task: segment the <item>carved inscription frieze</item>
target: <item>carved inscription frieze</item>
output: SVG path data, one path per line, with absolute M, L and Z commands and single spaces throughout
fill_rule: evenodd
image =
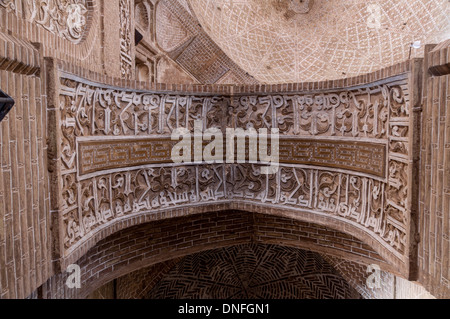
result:
M 261 128 L 279 128 L 281 133 L 285 135 L 325 136 L 342 137 L 361 137 L 379 139 L 388 137 L 388 124 L 391 102 L 396 103 L 400 98 L 398 88 L 390 88 L 386 86 L 375 87 L 341 92 L 298 95 L 276 95 L 259 97 L 255 96 L 245 96 L 232 99 L 232 103 L 229 109 L 230 116 L 228 120 L 228 127 L 252 127 L 256 129 Z
M 61 131 L 60 151 L 60 215 L 64 226 L 63 237 L 65 251 L 72 251 L 94 232 L 113 223 L 124 216 L 155 212 L 161 210 L 212 203 L 251 202 L 258 205 L 281 207 L 295 211 L 308 211 L 329 216 L 356 225 L 383 243 L 388 249 L 402 258 L 407 254 L 410 207 L 408 179 L 411 171 L 409 138 L 410 122 L 406 80 L 388 80 L 383 84 L 333 92 L 251 96 L 187 95 L 135 91 L 98 85 L 63 74 L 61 78 L 59 127 Z M 276 174 L 261 175 L 261 164 L 220 164 L 176 165 L 170 161 L 170 151 L 175 142 L 169 138 L 174 129 L 185 127 L 192 132 L 196 120 L 202 120 L 204 130 L 210 128 L 278 128 L 280 132 L 280 168 Z
M 406 216 L 385 203 L 391 194 L 386 184 L 381 181 L 353 174 L 335 172 L 326 170 L 281 166 L 278 173 L 270 176 L 261 174 L 261 166 L 248 164 L 240 165 L 227 165 L 223 164 L 176 167 L 156 167 L 133 170 L 123 170 L 91 178 L 75 183 L 75 174 L 64 175 L 63 206 L 66 210 L 63 216 L 66 229 L 65 245 L 67 249 L 91 231 L 109 223 L 113 220 L 124 216 L 189 205 L 195 205 L 237 200 L 254 202 L 263 205 L 278 205 L 296 210 L 307 210 L 332 216 L 352 222 L 381 238 L 398 252 L 404 252 L 406 245 Z M 74 204 L 79 209 L 73 209 Z
M 134 32 L 132 34 L 131 17 L 131 5 L 130 0 L 119 0 L 119 7 L 120 15 L 119 19 L 120 31 L 120 54 L 121 72 L 122 78 L 131 79 L 132 75 L 133 62 L 132 53 L 132 44 Z
M 361 226 L 380 237 L 392 247 L 400 252 L 404 251 L 406 243 L 406 220 L 391 209 L 386 210 L 386 197 L 390 195 L 386 190 L 386 183 L 369 178 L 358 176 L 353 174 L 334 172 L 327 170 L 290 167 L 281 167 L 278 173 L 272 176 L 261 175 L 260 167 L 253 165 L 239 165 L 230 167 L 227 171 L 227 187 L 230 191 L 229 196 L 231 200 L 238 199 L 266 204 L 279 205 L 322 213 L 345 219 Z
M 64 242 L 67 249 L 75 243 L 80 241 L 85 235 L 117 218 L 133 214 L 144 213 L 160 209 L 167 209 L 185 205 L 203 203 L 212 203 L 224 200 L 226 196 L 224 166 L 206 165 L 207 166 L 175 167 L 160 167 L 118 172 L 80 181 L 76 186 L 70 183 L 71 178 L 65 178 L 69 183 L 64 184 L 66 193 L 75 191 L 72 197 L 65 196 L 64 207 L 69 208 L 63 215 L 65 234 Z M 78 199 L 78 210 L 70 209 L 70 201 Z
M 386 176 L 385 170 L 387 155 L 386 144 L 379 144 L 363 142 L 337 141 L 299 138 L 280 139 L 280 163 L 302 165 L 313 165 L 355 171 L 365 173 L 383 178 Z M 136 166 L 174 163 L 171 158 L 171 150 L 178 141 L 172 141 L 170 137 L 156 137 L 125 139 L 106 139 L 98 138 L 77 140 L 78 158 L 78 172 L 80 176 L 113 169 L 128 168 Z M 225 153 L 221 163 L 226 163 Z M 226 138 L 222 145 L 226 145 Z M 195 158 L 192 154 L 192 163 Z M 205 147 L 207 142 L 203 142 Z

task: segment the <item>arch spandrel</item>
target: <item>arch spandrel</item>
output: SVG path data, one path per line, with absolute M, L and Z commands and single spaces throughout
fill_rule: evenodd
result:
M 274 93 L 203 93 L 192 91 L 146 91 L 96 83 L 59 70 L 58 112 L 55 125 L 58 129 L 57 180 L 59 185 L 54 185 L 58 204 L 59 256 L 63 264 L 74 261 L 100 240 L 118 230 L 150 220 L 193 214 L 220 206 L 222 210 L 249 207 L 247 211 L 286 214 L 295 219 L 314 222 L 349 233 L 371 246 L 404 275 L 408 276 L 411 197 L 408 181 L 412 173 L 410 131 L 412 120 L 410 108 L 409 73 L 404 73 L 369 84 L 336 89 L 316 89 Z M 278 128 L 280 132 L 280 169 L 274 175 L 261 175 L 261 164 L 218 164 L 176 165 L 170 160 L 171 134 L 177 127 L 193 128 L 194 119 L 203 119 L 204 127 L 257 128 Z

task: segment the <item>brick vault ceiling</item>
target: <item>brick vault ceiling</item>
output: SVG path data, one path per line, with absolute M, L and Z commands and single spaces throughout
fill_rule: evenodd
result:
M 436 43 L 450 37 L 450 5 L 448 0 L 380 0 L 376 1 L 354 0 L 301 0 L 261 0 L 189 0 L 190 5 L 203 27 L 213 40 L 241 67 L 263 83 L 280 83 L 330 80 L 354 76 L 371 72 L 407 60 L 412 42 L 420 40 L 422 44 Z M 423 49 L 413 50 L 412 57 L 419 57 Z M 377 9 L 381 13 L 377 19 Z M 369 8 L 369 4 L 376 5 Z
M 320 254 L 309 251 L 305 251 L 294 248 L 271 245 L 253 244 L 246 244 L 221 249 L 217 249 L 188 256 L 184 258 L 171 269 L 147 294 L 147 299 L 311 299 L 358 299 L 362 297 Z

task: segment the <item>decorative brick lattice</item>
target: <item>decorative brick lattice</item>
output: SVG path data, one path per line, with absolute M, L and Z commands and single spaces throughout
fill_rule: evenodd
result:
M 156 21 L 156 38 L 159 44 L 163 50 L 169 52 L 173 50 L 184 43 L 192 34 L 182 23 L 177 16 L 172 13 L 168 7 L 168 3 L 162 2 L 157 6 Z
M 64 272 L 53 277 L 43 286 L 43 298 L 83 298 L 115 278 L 119 278 L 144 267 L 152 267 L 160 263 L 210 250 L 244 244 L 259 243 L 269 245 L 287 246 L 352 259 L 363 260 L 367 263 L 379 263 L 384 264 L 380 257 L 369 247 L 357 239 L 344 233 L 309 223 L 305 223 L 291 219 L 260 214 L 247 213 L 240 211 L 222 211 L 178 218 L 167 215 L 165 220 L 151 222 L 119 231 L 98 243 L 76 262 L 81 268 L 82 288 L 78 290 L 68 289 L 65 284 L 68 274 Z M 162 265 L 161 271 L 167 272 Z M 142 286 L 134 289 L 140 290 Z M 137 280 L 142 277 L 136 276 Z
M 174 265 L 168 273 L 164 274 L 165 267 L 155 267 L 136 272 L 118 280 L 118 291 L 124 296 L 135 298 L 144 297 L 137 287 L 142 287 L 146 298 L 155 299 L 291 299 L 349 299 L 360 298 L 359 294 L 319 254 L 292 248 L 271 245 L 249 244 L 214 250 L 196 254 L 186 257 Z M 138 292 L 136 296 L 131 296 L 130 291 Z M 153 275 L 160 279 L 156 283 Z M 147 289 L 153 284 L 153 289 Z
M 396 0 L 378 1 L 374 3 L 363 0 L 339 1 L 314 1 L 308 13 L 301 13 L 301 8 L 296 8 L 287 0 L 190 0 L 190 4 L 203 27 L 211 38 L 241 67 L 263 83 L 281 83 L 344 78 L 371 72 L 376 70 L 408 59 L 410 44 L 414 41 L 425 43 L 433 43 L 441 41 L 447 37 L 450 23 L 448 0 Z
M 174 1 L 162 0 L 157 4 L 156 32 L 159 45 L 175 60 L 182 68 L 186 70 L 201 83 L 208 84 L 216 83 L 222 76 L 228 72 L 233 74 L 234 83 L 255 84 L 259 82 L 243 70 L 223 52 L 221 48 L 208 36 L 190 10 L 187 0 L 179 1 Z

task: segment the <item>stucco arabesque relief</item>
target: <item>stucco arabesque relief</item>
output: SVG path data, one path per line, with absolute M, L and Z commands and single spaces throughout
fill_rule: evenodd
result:
M 25 0 L 25 9 L 27 20 L 40 26 L 48 31 L 61 37 L 75 44 L 79 44 L 85 35 L 88 27 L 88 16 L 92 6 L 90 0 Z M 131 15 L 131 4 L 130 0 L 119 0 L 119 7 L 120 43 L 120 63 L 121 77 L 125 79 L 131 79 L 133 70 L 133 60 L 132 56 L 133 38 Z M 0 5 L 9 8 L 14 9 L 14 4 L 5 0 L 0 0 Z
M 11 11 L 15 11 L 16 9 L 15 1 L 13 0 L 0 0 L 0 7 L 4 8 Z
M 177 208 L 229 202 L 245 202 L 270 207 L 280 207 L 300 212 L 307 211 L 332 217 L 355 225 L 376 238 L 393 253 L 404 260 L 407 254 L 410 210 L 408 180 L 411 168 L 409 164 L 410 150 L 409 139 L 410 115 L 406 79 L 394 79 L 378 84 L 346 90 L 309 93 L 229 96 L 143 92 L 97 85 L 62 73 L 60 91 L 61 165 L 59 207 L 65 256 L 99 230 L 113 224 L 121 218 Z M 185 127 L 193 131 L 194 120 L 202 119 L 204 128 L 280 128 L 281 148 L 296 150 L 290 153 L 281 151 L 281 162 L 278 174 L 262 175 L 260 164 L 222 164 L 176 165 L 170 162 L 170 134 L 176 127 Z M 374 144 L 375 155 L 371 155 L 371 147 L 367 148 L 369 156 L 362 162 L 373 163 L 374 167 L 365 174 L 357 168 L 351 169 L 329 165 L 337 160 L 357 163 L 359 154 L 347 146 Z M 314 141 L 304 148 L 296 148 L 293 144 L 304 139 Z M 303 157 L 297 162 L 289 161 L 289 157 L 303 152 Z M 328 142 L 338 143 L 333 147 L 326 147 Z M 385 157 L 378 150 L 385 148 Z M 324 149 L 314 149 L 323 144 Z
M 67 40 L 76 44 L 82 40 L 87 27 L 88 10 L 89 10 L 88 0 L 26 0 L 25 5 L 25 9 L 27 20 L 34 23 L 55 34 Z

